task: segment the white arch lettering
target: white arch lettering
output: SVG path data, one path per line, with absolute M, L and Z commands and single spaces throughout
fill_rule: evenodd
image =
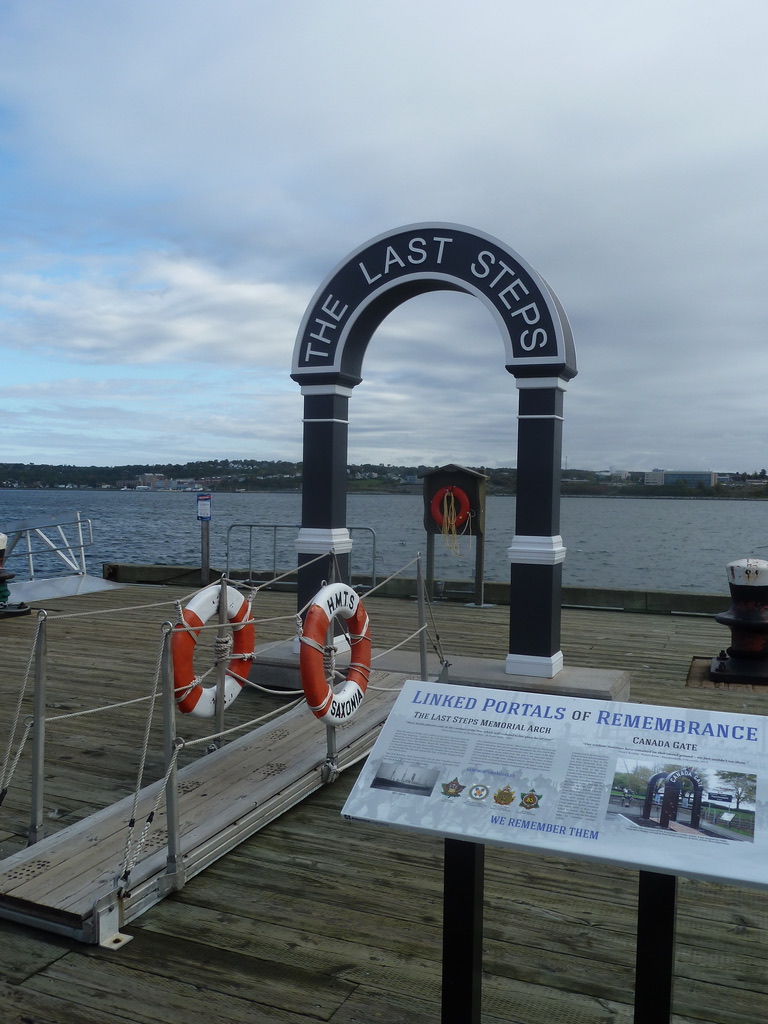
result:
M 542 328 L 538 328 L 531 333 L 527 328 L 520 336 L 520 343 L 523 349 L 527 352 L 533 351 L 537 346 L 542 347 L 546 344 L 547 336 L 546 332 Z M 526 337 L 531 334 L 530 342 Z
M 389 274 L 393 266 L 405 269 L 407 264 L 399 255 L 394 245 L 388 243 L 383 260 L 383 264 L 377 272 L 369 271 L 364 261 L 359 261 L 358 265 L 367 284 L 371 285 Z M 427 240 L 422 237 L 415 237 L 408 240 L 408 248 L 411 254 L 406 257 L 409 263 L 416 265 L 426 262 L 430 254 L 427 249 Z M 439 266 L 442 262 L 445 245 L 454 240 L 449 237 L 433 236 L 431 240 L 437 243 L 437 249 L 434 255 L 434 263 Z
M 422 224 L 401 228 L 378 237 L 359 247 L 328 276 L 306 311 L 295 344 L 292 377 L 303 385 L 330 381 L 353 387 L 360 382 L 364 352 L 376 328 L 393 309 L 413 296 L 434 290 L 456 290 L 475 295 L 488 307 L 497 322 L 505 348 L 505 367 L 516 376 L 559 376 L 567 381 L 576 374 L 576 363 L 570 327 L 558 299 L 546 283 L 520 256 L 493 237 L 456 225 Z

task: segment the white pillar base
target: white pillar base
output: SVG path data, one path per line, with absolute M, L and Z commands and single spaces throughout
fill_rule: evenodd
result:
M 338 554 L 346 554 L 352 550 L 353 542 L 347 528 L 324 529 L 320 528 L 305 528 L 301 527 L 295 545 L 297 552 L 312 554 L 321 554 L 331 551 Z
M 563 653 L 560 651 L 549 657 L 515 654 L 511 653 L 507 655 L 505 666 L 505 673 L 510 675 L 533 676 L 543 678 L 554 678 L 563 668 Z

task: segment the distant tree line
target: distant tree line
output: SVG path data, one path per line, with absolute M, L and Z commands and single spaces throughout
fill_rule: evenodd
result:
M 300 486 L 301 463 L 283 461 L 223 459 L 191 462 L 180 464 L 133 464 L 109 467 L 10 463 L 0 463 L 0 486 L 24 488 L 94 488 L 136 486 L 146 477 L 205 482 L 212 489 L 223 490 L 248 489 L 270 483 L 274 486 L 276 478 L 297 480 L 296 487 Z
M 0 488 L 42 489 L 63 488 L 94 489 L 146 486 L 146 478 L 191 482 L 213 491 L 300 490 L 303 463 L 281 460 L 217 459 L 174 464 L 139 464 L 108 467 L 17 463 L 0 463 Z M 729 479 L 708 487 L 703 485 L 689 486 L 681 482 L 670 485 L 645 485 L 642 471 L 613 477 L 602 472 L 570 469 L 563 476 L 561 491 L 565 495 L 646 497 L 768 498 L 768 477 L 765 469 L 751 473 L 730 474 Z M 411 466 L 367 463 L 348 466 L 348 486 L 351 491 L 367 491 L 421 493 L 423 474 L 440 467 L 420 464 Z M 489 468 L 469 467 L 487 475 L 486 485 L 488 494 L 515 494 L 517 470 L 507 467 Z

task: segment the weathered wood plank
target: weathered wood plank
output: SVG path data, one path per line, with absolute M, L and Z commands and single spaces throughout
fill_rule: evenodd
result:
M 440 839 L 344 822 L 339 813 L 353 776 L 347 772 L 223 858 L 129 927 L 135 939 L 111 954 L 0 921 L 0 998 L 12 1024 L 29 1019 L 160 1021 L 177 1024 L 262 1020 L 298 1024 L 325 1018 L 336 1024 L 439 1021 L 442 844 Z M 489 847 L 486 856 L 484 1020 L 487 1024 L 631 1024 L 637 874 L 621 868 Z M 681 878 L 679 886 L 674 1024 L 753 1024 L 768 1017 L 768 893 Z M 712 657 L 728 640 L 727 631 L 709 618 L 564 610 L 562 648 L 567 664 L 630 671 L 634 702 L 765 714 L 768 695 L 685 687 L 692 657 Z M 156 666 L 161 621 L 175 618 L 173 603 L 128 614 L 125 608 L 158 599 L 153 587 L 109 593 L 119 606 L 110 616 L 49 621 L 49 649 L 65 652 L 50 665 L 49 713 L 58 714 L 148 692 Z M 146 708 L 143 704 L 50 724 L 45 816 L 52 832 L 72 823 L 79 813 L 107 805 L 133 792 Z M 442 602 L 433 609 L 445 655 L 506 657 L 508 608 L 474 609 Z M 0 739 L 5 733 L 36 625 L 33 616 L 3 624 Z M 367 598 L 376 647 L 383 647 L 415 629 L 414 602 Z M 28 814 L 29 780 L 27 751 L 0 813 L 3 847 L 24 841 Z M 258 627 L 259 642 L 292 635 L 293 595 L 258 595 L 257 606 L 287 619 Z M 243 722 L 282 700 L 246 691 L 232 707 L 230 722 Z M 152 725 L 146 783 L 163 776 L 159 723 Z M 208 736 L 212 724 L 185 718 L 179 729 L 190 739 Z M 222 791 L 212 785 L 202 818 L 213 816 Z M 86 606 L 80 598 L 57 602 L 59 612 Z M 186 748 L 179 763 L 196 766 L 199 752 Z M 319 1013 L 312 1002 L 314 978 L 323 994 Z M 104 608 L 104 595 L 88 595 L 87 607 Z M 263 769 L 278 757 L 271 746 L 260 762 Z M 22 714 L 32 709 L 29 693 Z
M 263 807 L 269 821 L 269 803 L 286 787 L 317 771 L 325 759 L 326 729 L 300 705 L 273 723 L 268 723 L 180 771 L 180 841 L 190 869 L 194 861 L 194 851 L 244 815 L 256 822 L 263 814 L 255 808 Z M 35 905 L 80 915 L 83 920 L 90 914 L 97 900 L 113 891 L 121 869 L 127 837 L 126 826 L 134 805 L 130 797 L 34 846 L 31 850 L 19 852 L 2 866 L 0 888 L 17 913 L 18 900 L 30 904 L 30 917 Z M 365 734 L 384 720 L 402 678 L 381 672 L 372 673 L 375 687 L 357 716 L 336 732 L 342 766 L 347 746 L 360 742 L 370 743 Z M 148 842 L 131 874 L 131 887 L 165 871 L 165 855 Z M 136 816 L 136 841 L 149 811 L 155 806 L 158 782 L 143 792 Z M 155 812 L 154 835 L 162 837 L 166 825 L 164 804 Z M 321 784 L 318 776 L 311 789 Z M 40 918 L 47 919 L 47 909 Z
M 9 922 L 3 922 L 0 945 L 0 976 L 6 982 L 16 985 L 22 983 L 24 979 L 56 961 L 74 947 L 73 941 L 48 935 L 37 930 Z M 4 1005 L 0 998 L 0 1006 Z
M 25 981 L 24 990 L 30 996 L 56 997 L 63 1006 L 76 1005 L 101 1013 L 100 1020 L 130 1020 L 142 1024 L 172 1024 L 183 1021 L 187 1024 L 253 1024 L 254 1017 L 266 1024 L 305 1024 L 309 1021 L 330 1020 L 333 1002 L 321 991 L 310 1005 L 313 1012 L 307 1013 L 290 1011 L 258 997 L 266 978 L 246 974 L 244 968 L 232 977 L 206 958 L 202 972 L 199 961 L 191 961 L 181 980 L 171 971 L 164 975 L 146 967 L 166 960 L 168 950 L 154 945 L 142 951 L 145 955 L 139 969 L 133 966 L 132 958 L 128 956 L 129 943 L 120 959 L 100 960 L 75 955 L 64 959 Z M 271 998 L 280 1001 L 286 994 L 272 988 Z M 205 978 L 205 998 L 200 995 L 201 972 Z M 176 958 L 171 956 L 174 966 L 183 967 Z M 321 1012 L 315 1011 L 316 1002 L 321 1006 Z
M 57 993 L 49 994 L 22 985 L 0 982 L 0 1006 L 2 1006 L 3 1024 L 32 1024 L 65 1021 L 69 1024 L 104 1024 L 105 1018 L 103 1009 L 95 1005 L 85 1006 L 72 999 L 67 999 L 66 994 L 61 997 Z M 123 1009 L 121 1013 L 112 1018 L 125 1024 L 138 1024 L 142 1019 L 131 1014 L 129 1010 Z

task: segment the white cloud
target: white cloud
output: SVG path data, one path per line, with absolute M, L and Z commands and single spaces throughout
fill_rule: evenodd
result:
M 306 303 L 305 294 L 297 288 L 273 282 L 260 282 L 227 273 L 198 259 L 147 252 L 135 254 L 131 263 L 124 257 L 111 261 L 104 258 L 84 260 L 74 280 L 71 271 L 60 277 L 42 271 L 0 272 L 0 303 L 6 314 L 5 342 L 10 346 L 55 352 L 74 361 L 116 364 L 237 361 L 241 366 L 281 367 Z
M 0 348 L 5 362 L 5 413 L 19 431 L 5 444 L 54 451 L 65 436 L 71 461 L 120 461 L 139 435 L 141 451 L 179 451 L 178 428 L 188 409 L 221 408 L 237 393 L 246 408 L 236 416 L 208 414 L 206 442 L 221 457 L 250 454 L 228 445 L 270 445 L 275 458 L 296 451 L 298 396 L 288 376 L 295 332 L 314 289 L 336 263 L 367 238 L 402 224 L 433 219 L 464 223 L 502 238 L 549 279 L 573 322 L 581 371 L 565 397 L 568 465 L 697 465 L 736 469 L 764 462 L 761 381 L 766 369 L 764 283 L 768 268 L 768 144 L 762 127 L 768 96 L 764 54 L 768 9 L 762 0 L 742 0 L 735 10 L 713 0 L 651 0 L 640 8 L 607 0 L 537 4 L 491 0 L 470 8 L 458 0 L 393 0 L 384 7 L 347 0 L 255 4 L 248 0 L 134 0 L 129 4 L 8 0 L 0 8 Z M 440 304 L 439 298 L 405 305 L 375 336 L 352 405 L 352 457 L 405 461 L 511 462 L 514 457 L 515 382 L 504 373 L 500 343 L 480 310 Z M 154 380 L 184 380 L 183 402 L 156 405 L 145 425 L 146 394 L 162 404 Z M 55 387 L 76 376 L 87 382 L 76 406 L 56 403 Z M 13 387 L 35 381 L 51 404 L 42 412 Z M 75 427 L 90 414 L 100 433 Z

